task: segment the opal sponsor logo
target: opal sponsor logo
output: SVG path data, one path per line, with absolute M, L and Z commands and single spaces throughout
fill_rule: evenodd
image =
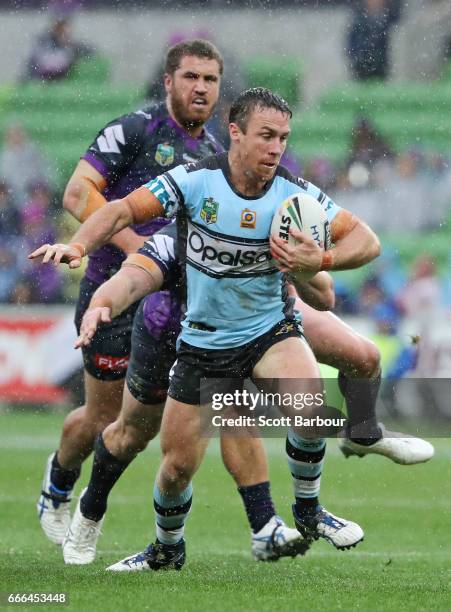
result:
M 221 239 L 208 235 L 190 224 L 187 243 L 187 255 L 188 263 L 212 276 L 245 276 L 272 272 L 276 270 L 272 262 L 268 241 L 261 241 L 249 244 L 235 237 Z

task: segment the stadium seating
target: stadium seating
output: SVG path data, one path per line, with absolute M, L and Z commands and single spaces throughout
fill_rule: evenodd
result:
M 82 83 L 68 80 L 60 83 L 28 84 L 17 87 L 11 92 L 9 102 L 11 109 L 17 112 L 28 110 L 67 113 L 75 110 L 82 111 L 103 110 L 107 113 L 111 110 L 115 111 L 124 104 L 129 104 L 131 99 L 136 98 L 137 90 L 132 87 L 116 87 L 109 84 Z
M 451 140 L 451 81 L 445 77 L 431 88 L 415 82 L 399 84 L 381 83 L 346 83 L 327 92 L 320 100 L 316 108 L 305 112 L 296 110 L 292 123 L 291 147 L 304 162 L 322 155 L 337 163 L 344 162 L 348 157 L 353 123 L 358 116 L 365 116 L 371 119 L 382 135 L 386 137 L 395 151 L 418 146 L 434 148 L 439 151 L 448 151 Z M 143 97 L 140 87 L 115 86 L 109 83 L 110 61 L 102 56 L 95 56 L 78 64 L 68 79 L 61 83 L 49 84 L 36 83 L 0 89 L 0 136 L 12 119 L 22 122 L 36 141 L 42 144 L 49 157 L 57 162 L 59 184 L 63 184 L 80 155 L 98 130 L 105 122 L 135 108 Z M 249 85 L 268 86 L 280 92 L 295 109 L 299 107 L 302 69 L 297 58 L 277 58 L 269 56 L 250 59 L 244 66 Z
M 111 72 L 111 60 L 108 58 L 100 54 L 95 54 L 87 60 L 77 62 L 69 74 L 69 79 L 73 82 L 87 82 L 95 84 L 106 83 L 110 80 Z
M 299 106 L 300 98 L 302 66 L 298 58 L 294 58 L 284 57 L 281 59 L 277 57 L 266 56 L 253 58 L 244 64 L 244 69 L 249 87 L 267 87 L 277 92 L 284 97 L 293 109 Z
M 291 146 L 304 161 L 320 156 L 324 156 L 339 164 L 348 158 L 352 126 L 357 115 L 369 116 L 383 135 L 387 137 L 396 151 L 421 144 L 448 151 L 451 134 L 451 81 L 444 79 L 431 88 L 418 83 L 396 84 L 347 84 L 331 90 L 321 98 L 316 109 L 303 113 L 297 111 L 292 122 Z M 36 142 L 41 144 L 49 159 L 53 161 L 58 184 L 62 188 L 78 160 L 100 127 L 112 118 L 136 108 L 142 99 L 142 90 L 138 87 L 112 85 L 109 81 L 109 61 L 98 57 L 80 64 L 68 80 L 59 83 L 45 84 L 38 83 L 0 87 L 0 135 L 13 120 L 21 121 Z M 299 63 L 293 59 L 283 62 L 267 57 L 250 60 L 246 66 L 249 84 L 267 85 L 281 92 L 295 108 L 299 102 L 300 80 Z M 446 232 L 430 234 L 424 243 L 437 260 L 441 269 L 445 269 L 448 261 L 449 241 Z M 401 262 L 407 265 L 415 257 L 416 242 L 411 236 L 397 237 L 395 242 L 388 236 L 383 240 L 398 252 Z M 348 276 L 354 286 L 360 283 L 359 275 L 354 272 Z
M 0 137 L 8 125 L 16 121 L 24 125 L 34 140 L 41 145 L 49 160 L 54 162 L 58 187 L 63 187 L 78 160 L 97 132 L 106 122 L 138 107 L 143 96 L 141 88 L 130 86 L 117 86 L 109 83 L 110 64 L 108 60 L 100 56 L 95 56 L 88 60 L 78 63 L 70 77 L 63 82 L 49 83 L 32 83 L 0 88 Z
M 293 122 L 292 144 L 295 152 L 305 160 L 326 154 L 334 161 L 345 161 L 347 156 L 352 126 L 355 119 L 360 116 L 368 117 L 388 140 L 395 151 L 399 151 L 420 146 L 444 152 L 450 150 L 451 134 L 451 82 L 445 78 L 431 87 L 415 82 L 399 84 L 381 83 L 347 83 L 326 93 L 320 100 L 316 109 L 297 116 Z
M 308 160 L 312 158 L 325 156 L 336 162 L 340 162 L 348 157 L 350 139 L 353 117 L 349 112 L 336 114 L 332 113 L 311 112 L 303 114 L 298 114 L 292 119 L 291 127 L 290 144 L 297 155 L 304 160 Z

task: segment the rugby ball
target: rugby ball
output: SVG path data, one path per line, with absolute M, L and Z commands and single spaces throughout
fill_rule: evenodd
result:
M 272 236 L 276 236 L 294 246 L 297 242 L 295 238 L 290 234 L 290 229 L 295 228 L 307 234 L 315 240 L 318 245 L 325 250 L 331 248 L 330 228 L 326 213 L 321 204 L 312 196 L 304 192 L 300 192 L 292 195 L 282 202 L 275 214 L 272 222 L 270 232 Z

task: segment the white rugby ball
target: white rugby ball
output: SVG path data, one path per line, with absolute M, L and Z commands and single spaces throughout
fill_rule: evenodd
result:
M 272 236 L 276 236 L 284 240 L 293 246 L 297 243 L 294 237 L 289 233 L 290 229 L 295 228 L 307 234 L 315 240 L 317 244 L 326 250 L 331 247 L 330 228 L 326 213 L 321 204 L 312 196 L 304 192 L 298 192 L 283 201 L 277 210 L 273 218 L 270 232 Z

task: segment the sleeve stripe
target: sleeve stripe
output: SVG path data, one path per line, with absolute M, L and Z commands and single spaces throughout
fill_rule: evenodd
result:
M 106 165 L 100 160 L 96 156 L 92 151 L 88 150 L 81 158 L 87 162 L 95 169 L 106 179 L 108 179 L 109 171 Z
M 138 253 L 134 253 L 129 255 L 122 265 L 124 266 L 131 265 L 142 269 L 149 274 L 153 276 L 155 272 L 160 270 L 160 268 L 155 261 L 144 255 Z
M 169 173 L 165 173 L 162 178 L 166 179 L 168 184 L 169 184 L 177 196 L 177 199 L 179 203 L 179 207 L 184 205 L 184 197 L 179 187 L 173 178 Z
M 164 209 L 162 204 L 144 185 L 128 195 L 124 199 L 131 211 L 134 223 L 143 223 L 148 220 L 157 217 L 162 216 Z
M 331 239 L 333 243 L 341 239 L 348 234 L 354 228 L 358 221 L 357 217 L 350 212 L 351 211 L 345 209 L 341 209 L 337 214 L 333 220 L 331 224 Z

